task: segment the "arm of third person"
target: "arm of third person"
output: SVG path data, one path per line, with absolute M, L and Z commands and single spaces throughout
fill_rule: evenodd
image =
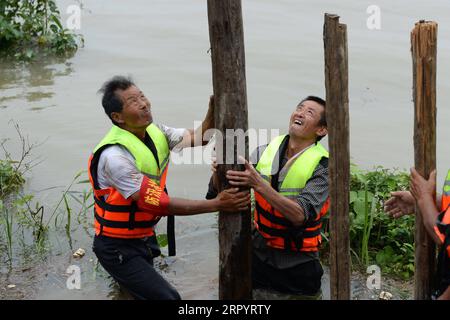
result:
M 450 300 L 450 286 L 447 287 L 447 288 L 441 296 L 439 296 L 437 300 Z
M 442 243 L 436 233 L 434 229 L 439 212 L 437 209 L 435 199 L 434 201 L 436 182 L 436 170 L 432 171 L 428 180 L 424 179 L 414 168 L 411 168 L 411 176 L 410 187 L 411 193 L 416 200 L 418 206 L 422 215 L 424 225 L 428 233 L 438 245 Z

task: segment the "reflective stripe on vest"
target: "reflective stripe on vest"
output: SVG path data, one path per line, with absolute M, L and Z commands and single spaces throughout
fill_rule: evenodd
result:
M 259 193 L 255 192 L 255 223 L 258 230 L 265 239 L 268 246 L 287 250 L 298 251 L 317 251 L 321 240 L 321 234 L 322 218 L 328 210 L 328 199 L 314 221 L 308 221 L 307 226 L 296 227 L 279 212 L 272 207 Z M 282 182 L 278 192 L 285 197 L 295 200 L 313 174 L 315 169 L 323 157 L 328 158 L 328 153 L 319 142 L 306 150 L 293 162 Z M 277 168 L 274 165 L 278 166 L 278 161 L 274 161 L 279 151 L 286 136 L 278 136 L 267 147 L 264 151 L 256 167 L 257 170 L 266 182 L 270 184 L 272 175 L 276 173 Z
M 133 134 L 114 125 L 111 129 L 96 147 L 89 160 L 89 176 L 94 192 L 95 205 L 94 206 L 95 220 L 94 220 L 96 235 L 100 234 L 117 238 L 139 238 L 154 235 L 153 226 L 158 222 L 160 217 L 154 215 L 148 212 L 138 211 L 137 205 L 131 198 L 126 199 L 114 188 L 100 189 L 98 184 L 97 177 L 98 161 L 103 150 L 110 145 L 120 145 L 124 147 L 131 153 L 134 158 L 137 169 L 144 174 L 157 183 L 161 188 L 165 187 L 167 173 L 170 154 L 166 136 L 156 125 L 152 124 L 147 128 L 148 135 L 155 146 L 159 163 L 148 146 Z
M 450 204 L 450 170 L 449 170 L 445 181 L 444 184 L 442 195 L 442 199 L 441 203 L 442 209 L 443 210 L 449 206 Z
M 135 160 L 136 166 L 139 170 L 147 175 L 151 179 L 159 182 L 162 175 L 169 161 L 170 152 L 166 137 L 162 131 L 155 125 L 153 123 L 146 128 L 147 132 L 155 145 L 159 162 L 159 167 L 151 150 L 138 138 L 130 132 L 122 129 L 117 126 L 113 125 L 111 129 L 101 141 L 94 149 L 94 154 L 101 148 L 107 145 L 119 144 L 125 147 L 133 156 Z

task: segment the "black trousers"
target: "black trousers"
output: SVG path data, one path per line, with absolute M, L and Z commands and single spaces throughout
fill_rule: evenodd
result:
M 323 269 L 319 261 L 315 259 L 291 268 L 283 269 L 274 268 L 274 267 L 262 261 L 254 254 L 252 256 L 252 274 L 253 288 L 271 289 L 283 293 L 297 295 L 314 296 L 321 292 L 321 280 L 323 273 Z
M 180 300 L 181 298 L 177 290 L 166 281 L 155 269 L 153 265 L 153 258 L 161 254 L 155 236 L 142 239 L 122 239 L 103 236 L 94 236 L 93 250 L 103 268 L 122 286 L 129 291 L 132 296 L 136 299 L 143 300 Z

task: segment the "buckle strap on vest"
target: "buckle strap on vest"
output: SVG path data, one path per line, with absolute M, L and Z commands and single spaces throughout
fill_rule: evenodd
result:
M 285 250 L 290 251 L 291 249 L 290 243 L 293 242 L 298 251 L 302 248 L 304 238 L 311 238 L 319 236 L 321 233 L 321 228 L 312 231 L 308 231 L 303 228 L 305 227 L 293 227 L 286 229 L 277 229 L 268 227 L 260 223 L 258 223 L 259 230 L 274 237 L 278 237 L 283 238 L 285 242 L 284 246 Z
M 128 229 L 131 230 L 135 229 L 136 222 L 135 219 L 135 214 L 137 210 L 138 209 L 137 204 L 134 200 L 131 205 L 131 209 L 129 213 L 129 225 Z
M 108 203 L 101 198 L 94 196 L 95 203 L 101 208 L 107 211 L 112 212 L 130 212 L 133 210 L 133 206 L 131 205 L 113 205 Z
M 129 205 L 113 205 L 109 204 L 102 199 L 94 196 L 95 202 L 99 207 L 107 211 L 112 212 L 129 212 L 129 221 L 113 221 L 105 219 L 99 215 L 95 209 L 95 217 L 101 226 L 104 226 L 114 228 L 126 228 L 130 230 L 137 228 L 147 228 L 152 227 L 158 223 L 159 219 L 154 220 L 150 221 L 136 221 L 135 216 L 138 209 L 137 203 L 134 201 Z
M 272 223 L 288 228 L 292 228 L 293 226 L 291 222 L 285 218 L 276 216 L 263 209 L 258 202 L 259 201 L 255 201 L 256 213 L 258 216 L 258 222 L 260 213 L 264 218 Z M 316 227 L 321 223 L 321 219 L 320 218 L 316 220 L 311 220 L 306 223 L 307 224 L 301 227 L 305 228 L 311 228 Z
M 260 213 L 264 218 L 272 223 L 282 226 L 287 228 L 292 227 L 292 223 L 288 220 L 280 217 L 274 216 L 276 215 L 271 214 L 262 208 L 258 201 L 255 201 L 256 212 L 259 216 Z
M 304 228 L 300 228 L 296 227 L 298 228 L 290 228 L 286 231 L 288 231 L 288 235 L 284 238 L 285 246 L 284 244 L 285 248 L 286 251 L 290 251 L 291 247 L 290 246 L 291 241 L 293 242 L 297 250 L 298 250 L 299 252 L 303 245 L 303 241 L 305 236 L 305 230 Z
M 95 218 L 101 226 L 112 228 L 117 228 L 130 229 L 130 221 L 115 221 L 107 220 L 98 215 L 98 214 L 95 210 Z M 147 221 L 134 221 L 131 226 L 133 229 L 136 228 L 150 228 L 156 225 L 159 220 L 158 218 L 157 220 Z

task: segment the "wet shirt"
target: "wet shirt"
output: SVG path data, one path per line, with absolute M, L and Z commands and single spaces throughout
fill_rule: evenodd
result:
M 98 166 L 97 178 L 101 189 L 112 187 L 116 189 L 124 198 L 128 198 L 135 193 L 139 191 L 143 178 L 143 173 L 138 170 L 135 164 L 135 160 L 131 153 L 124 147 L 120 145 L 114 145 L 108 147 L 101 153 Z M 159 129 L 165 134 L 170 150 L 179 151 L 183 137 L 187 130 L 182 128 L 173 128 L 160 124 L 156 124 Z
M 328 159 L 323 157 L 315 169 L 312 176 L 307 182 L 303 190 L 297 197 L 297 202 L 303 210 L 305 214 L 305 222 L 311 219 L 315 219 L 319 213 L 328 196 Z M 318 252 L 294 252 L 271 248 L 267 246 L 263 236 L 255 229 L 252 236 L 253 240 L 253 253 L 262 261 L 278 269 L 284 269 L 294 267 L 306 262 L 319 258 Z M 289 160 L 285 153 L 281 162 L 281 169 L 279 175 L 279 187 L 293 162 L 305 151 L 310 147 L 301 151 Z M 267 145 L 261 145 L 252 154 L 249 161 L 254 164 L 258 162 Z M 214 198 L 217 194 L 213 186 L 212 181 L 210 181 L 207 195 L 207 199 Z

